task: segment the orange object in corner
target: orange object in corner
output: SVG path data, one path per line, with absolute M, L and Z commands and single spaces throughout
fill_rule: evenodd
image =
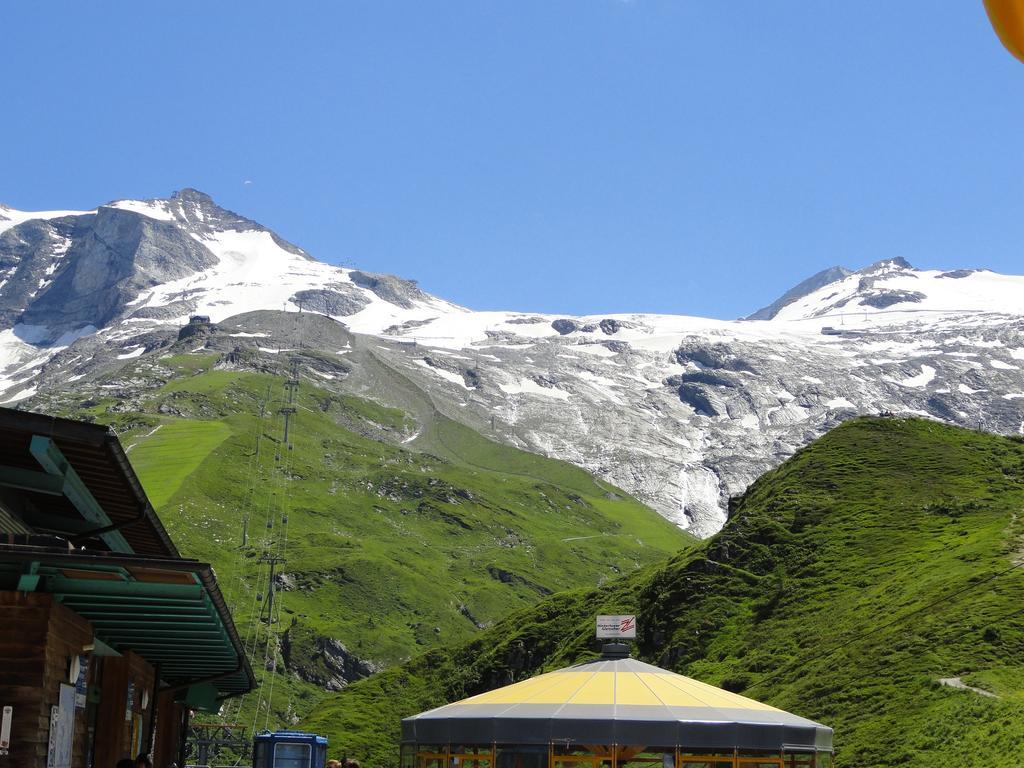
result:
M 1024 62 L 1024 0 L 984 0 L 985 7 L 993 27 L 1003 44 L 1015 57 Z

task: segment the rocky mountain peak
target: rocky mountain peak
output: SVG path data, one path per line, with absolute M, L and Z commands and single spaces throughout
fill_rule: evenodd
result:
M 843 279 L 854 272 L 842 266 L 837 265 L 821 271 L 806 279 L 790 289 L 771 304 L 758 310 L 744 319 L 749 320 L 769 320 L 775 317 L 783 308 L 825 286 Z
M 194 188 L 187 187 L 172 193 L 171 200 L 175 200 L 214 207 L 218 207 L 211 196 Z
M 916 271 L 914 266 L 902 257 L 894 257 L 877 261 L 861 270 L 857 273 L 866 275 L 891 272 L 900 271 Z

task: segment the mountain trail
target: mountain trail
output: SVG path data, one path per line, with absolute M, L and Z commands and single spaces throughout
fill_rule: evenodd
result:
M 144 441 L 155 434 L 159 430 L 165 425 L 161 424 L 155 427 L 154 429 L 142 436 L 137 440 L 130 445 L 125 448 L 125 454 L 130 452 L 140 443 Z
M 960 677 L 951 677 L 949 678 L 942 678 L 938 680 L 941 685 L 961 690 L 969 691 L 981 696 L 992 698 L 1000 698 L 998 695 L 986 690 L 965 684 Z

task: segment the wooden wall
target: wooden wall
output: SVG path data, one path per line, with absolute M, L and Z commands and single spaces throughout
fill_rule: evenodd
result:
M 168 766 L 172 763 L 178 763 L 181 740 L 183 733 L 183 718 L 184 710 L 183 705 L 174 702 L 175 693 L 171 691 L 167 691 L 159 696 L 156 712 L 155 748 L 152 755 L 154 766 Z
M 46 767 L 51 707 L 59 702 L 60 683 L 68 683 L 70 657 L 81 654 L 94 638 L 90 622 L 54 600 L 49 594 L 0 591 L 0 707 L 9 705 L 14 708 L 9 756 L 0 756 L 0 768 L 42 768 Z M 135 716 L 140 716 L 142 752 L 153 752 L 159 766 L 177 760 L 182 728 L 183 705 L 174 702 L 174 692 L 154 693 L 155 669 L 141 656 L 128 650 L 120 657 L 89 658 L 89 686 L 100 690 L 96 716 L 94 768 L 113 766 L 122 758 L 137 756 L 131 733 Z M 85 768 L 88 756 L 86 709 L 76 709 L 72 768 Z M 130 714 L 128 708 L 129 681 L 135 684 Z M 143 692 L 148 696 L 148 708 L 142 710 Z
M 103 659 L 101 687 L 101 699 L 99 704 L 95 737 L 95 767 L 114 766 L 120 759 L 136 757 L 137 753 L 131 737 L 135 715 L 140 715 L 143 738 L 142 752 L 149 752 L 148 738 L 151 718 L 156 707 L 153 695 L 154 669 L 140 655 L 127 651 L 120 657 L 108 657 Z M 128 707 L 128 693 L 130 683 L 134 683 L 134 693 L 130 713 Z M 142 710 L 143 691 L 147 691 L 150 700 L 147 710 Z
M 58 603 L 47 594 L 0 591 L 0 675 L 0 706 L 13 706 L 10 755 L 0 758 L 1 768 L 46 768 L 50 710 L 58 702 L 61 683 L 67 683 L 70 658 L 82 653 L 84 647 L 92 641 L 93 633 L 89 622 Z M 85 709 L 76 709 L 73 765 L 85 766 Z

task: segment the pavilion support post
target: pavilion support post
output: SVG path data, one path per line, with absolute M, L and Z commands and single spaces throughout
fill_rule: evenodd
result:
M 182 726 L 180 732 L 179 754 L 178 765 L 183 767 L 186 766 L 187 748 L 188 735 L 190 724 L 190 711 L 187 706 L 182 708 Z

